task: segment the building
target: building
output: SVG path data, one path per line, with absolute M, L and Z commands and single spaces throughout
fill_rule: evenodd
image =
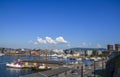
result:
M 115 51 L 120 51 L 120 44 L 115 44 Z
M 97 50 L 98 55 L 101 55 L 102 54 L 102 50 Z
M 93 50 L 87 50 L 86 53 L 88 56 L 91 56 L 93 52 Z
M 113 51 L 113 45 L 107 45 L 107 50 L 109 51 Z
M 72 55 L 75 57 L 79 57 L 80 55 L 81 54 L 77 52 Z

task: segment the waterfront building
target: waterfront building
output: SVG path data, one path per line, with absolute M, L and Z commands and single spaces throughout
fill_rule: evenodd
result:
M 115 51 L 120 51 L 120 44 L 115 44 Z
M 109 51 L 113 51 L 113 45 L 109 45 L 111 44 L 107 45 L 107 50 Z
M 80 55 L 81 54 L 77 52 L 72 55 L 75 57 L 79 57 Z
M 93 50 L 87 50 L 86 53 L 89 57 L 90 55 L 91 57 Z
M 100 55 L 102 54 L 102 50 L 97 50 L 99 56 Z

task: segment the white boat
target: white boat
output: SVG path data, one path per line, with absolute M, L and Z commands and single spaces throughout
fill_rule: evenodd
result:
M 53 54 L 49 56 L 55 57 L 59 56 L 57 54 Z
M 6 65 L 7 67 L 18 68 L 23 68 L 25 66 L 23 65 L 12 63 L 7 63 Z
M 68 57 L 64 55 L 59 55 L 56 57 L 66 59 Z
M 24 68 L 24 66 L 19 59 L 18 61 L 9 63 L 6 63 L 7 68 L 8 67 L 15 68 Z
M 0 53 L 0 56 L 4 56 L 6 54 Z
M 38 67 L 38 68 L 42 70 L 43 68 L 43 70 L 45 69 L 50 69 L 52 68 L 47 66 L 47 68 L 46 68 L 45 64 L 43 64 Z

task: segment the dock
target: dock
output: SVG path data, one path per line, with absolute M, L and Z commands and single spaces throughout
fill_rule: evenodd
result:
M 72 70 L 71 69 L 67 67 L 62 67 L 60 68 L 59 68 L 51 70 L 40 72 L 27 75 L 23 76 L 19 76 L 22 77 L 51 77 L 56 76 L 54 77 L 59 77 L 59 75 L 63 74 L 62 75 L 61 77 L 62 77 L 66 76 L 68 71 Z M 63 75 L 64 75 L 65 76 L 63 76 Z
M 59 65 L 64 64 L 66 63 L 62 61 L 47 61 L 47 62 L 44 60 L 22 60 L 22 62 L 35 63 L 41 63 L 54 64 L 61 64 Z

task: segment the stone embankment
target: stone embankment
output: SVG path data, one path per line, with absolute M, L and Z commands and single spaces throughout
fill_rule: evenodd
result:
M 106 63 L 105 76 L 103 77 L 120 77 L 120 55 L 117 56 L 113 58 L 106 62 L 108 63 Z

